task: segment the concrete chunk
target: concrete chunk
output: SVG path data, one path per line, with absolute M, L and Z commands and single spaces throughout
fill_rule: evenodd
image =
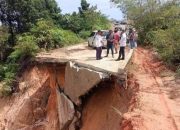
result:
M 103 79 L 108 77 L 107 76 L 107 75 L 100 72 L 93 71 L 86 68 L 77 67 L 72 63 L 74 62 L 69 62 L 66 67 L 65 80 L 65 85 L 64 89 L 66 94 L 70 97 L 73 102 L 78 105 L 79 103 L 80 105 L 79 97 L 85 94 L 96 85 Z
M 72 121 L 74 117 L 75 112 L 73 103 L 62 93 L 61 93 L 57 90 L 57 96 L 58 112 L 59 120 L 60 130 L 64 130 L 68 128 Z

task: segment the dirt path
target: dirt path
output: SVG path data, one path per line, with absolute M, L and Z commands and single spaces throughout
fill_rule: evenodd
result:
M 175 77 L 174 73 L 167 69 L 161 62 L 154 58 L 155 57 L 151 50 L 147 50 L 142 48 L 138 48 L 134 53 L 135 53 L 132 61 L 131 70 L 130 68 L 131 73 L 133 73 L 139 85 L 138 100 L 138 106 L 134 111 L 134 112 L 136 116 L 132 117 L 132 123 L 134 127 L 134 129 L 139 130 L 180 130 L 180 85 L 179 81 L 175 79 Z

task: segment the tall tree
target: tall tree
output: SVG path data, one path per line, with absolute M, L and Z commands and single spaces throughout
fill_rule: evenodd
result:
M 5 52 L 8 47 L 8 44 L 7 43 L 9 35 L 8 32 L 7 28 L 4 26 L 0 26 L 0 61 L 3 61 L 5 58 Z
M 180 1 L 178 0 L 165 1 L 163 0 L 113 0 L 120 8 L 128 18 L 129 19 L 134 22 L 133 23 L 134 27 L 139 31 L 139 40 L 141 44 L 148 44 L 156 48 L 163 60 L 164 60 L 168 63 L 175 65 L 179 65 L 180 63 L 180 36 L 179 38 L 180 32 L 180 27 L 179 29 L 180 23 Z
M 14 32 L 12 31 L 19 33 L 28 31 L 32 25 L 36 23 L 38 19 L 43 18 L 50 18 L 56 20 L 57 20 L 61 17 L 60 13 L 60 9 L 57 5 L 57 4 L 55 0 L 1 0 L 0 3 L 0 19 L 2 23 L 8 26 L 9 26 L 11 34 Z
M 81 7 L 79 7 L 79 12 L 82 13 L 84 12 L 82 11 L 87 11 L 89 9 L 90 5 L 86 0 L 81 0 Z

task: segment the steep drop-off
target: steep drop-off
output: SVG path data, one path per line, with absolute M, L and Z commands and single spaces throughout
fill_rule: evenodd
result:
M 49 63 L 41 64 L 36 64 L 29 66 L 24 72 L 20 78 L 18 87 L 20 91 L 14 94 L 9 98 L 0 99 L 0 129 L 3 130 L 120 130 L 126 128 L 131 129 L 131 123 L 127 122 L 123 115 L 129 111 L 131 112 L 132 104 L 134 104 L 134 100 L 133 96 L 136 89 L 137 88 L 131 85 L 126 90 L 121 81 L 115 76 L 109 75 L 105 73 L 93 71 L 87 68 L 81 68 L 76 66 L 72 63 L 63 64 Z

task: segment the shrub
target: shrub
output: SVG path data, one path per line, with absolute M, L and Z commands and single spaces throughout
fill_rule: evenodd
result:
M 0 64 L 0 81 L 2 81 L 3 80 L 5 76 L 4 65 L 2 64 Z
M 64 30 L 55 26 L 51 21 L 40 20 L 36 23 L 38 24 L 31 29 L 31 33 L 36 39 L 37 44 L 40 48 L 44 48 L 48 50 L 49 49 L 56 48 L 57 46 L 62 47 L 66 45 L 75 44 L 80 42 L 81 40 L 76 34 L 71 31 L 67 30 Z
M 84 39 L 86 39 L 90 36 L 91 32 L 90 31 L 86 31 L 84 30 L 79 32 L 79 36 Z
M 41 48 L 48 49 L 54 48 L 54 44 L 52 40 L 52 36 L 50 32 L 51 29 L 55 27 L 55 26 L 52 21 L 48 20 L 46 20 L 40 19 L 36 24 L 31 30 L 30 32 L 32 36 L 33 35 L 36 39 L 36 41 L 37 45 Z
M 50 34 L 52 38 L 53 39 L 51 39 L 54 44 L 55 45 L 59 45 L 61 47 L 73 44 L 76 44 L 80 42 L 81 40 L 81 38 L 80 38 L 74 33 L 68 30 L 64 30 L 59 28 L 55 28 L 50 30 Z
M 1 61 L 5 59 L 5 54 L 8 47 L 7 41 L 8 41 L 9 34 L 8 33 L 8 28 L 4 26 L 0 26 L 0 59 Z
M 7 96 L 11 94 L 12 90 L 13 83 L 15 80 L 16 74 L 18 71 L 18 66 L 19 65 L 10 63 L 8 64 L 0 64 L 0 96 Z
M 180 63 L 180 36 L 179 38 L 180 33 L 180 29 L 176 28 L 177 27 L 172 27 L 172 28 L 165 30 L 159 29 L 156 31 L 152 31 L 147 33 L 147 37 L 150 42 L 154 44 L 152 45 L 157 48 L 157 50 L 164 61 L 165 61 L 170 64 L 177 65 Z
M 16 62 L 17 61 L 22 60 L 27 57 L 30 57 L 35 56 L 39 49 L 39 47 L 37 46 L 35 37 L 29 34 L 24 34 L 24 35 L 19 37 L 17 43 L 17 44 L 14 48 L 14 52 L 11 53 L 9 57 L 12 62 Z

